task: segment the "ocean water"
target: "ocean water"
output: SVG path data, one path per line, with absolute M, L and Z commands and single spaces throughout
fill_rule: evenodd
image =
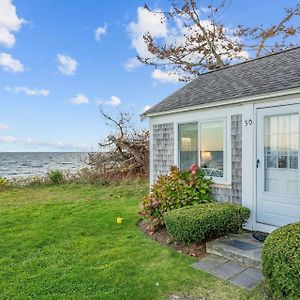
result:
M 19 177 L 36 176 L 44 175 L 51 170 L 56 170 L 69 171 L 73 172 L 87 166 L 87 153 L 79 152 L 0 152 L 0 177 L 4 177 L 8 178 Z

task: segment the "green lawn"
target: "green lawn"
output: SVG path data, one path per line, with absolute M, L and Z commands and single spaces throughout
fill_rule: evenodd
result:
M 142 233 L 136 225 L 139 218 L 137 214 L 138 205 L 147 190 L 147 182 L 130 181 L 117 186 L 105 187 L 75 184 L 47 187 L 38 187 L 0 192 L 0 299 L 142 299 L 168 299 L 169 293 L 186 294 L 211 299 L 263 299 L 263 294 L 259 288 L 250 292 L 231 285 L 203 272 L 191 268 L 190 264 L 196 260 L 166 247 L 161 246 Z M 115 224 L 117 215 L 123 217 L 125 222 L 121 225 Z

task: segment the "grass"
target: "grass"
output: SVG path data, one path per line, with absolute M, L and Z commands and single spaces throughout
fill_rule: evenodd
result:
M 239 288 L 198 270 L 194 270 L 190 266 L 196 259 L 192 258 L 160 245 L 142 233 L 137 226 L 138 218 L 137 213 L 138 205 L 147 190 L 147 183 L 143 181 L 129 181 L 121 184 L 108 187 L 75 184 L 25 188 L 0 192 L 0 299 L 148 299 L 168 299 L 169 293 L 184 294 L 211 299 L 264 299 L 260 288 L 250 292 Z M 125 219 L 122 225 L 116 224 L 116 219 L 119 215 Z

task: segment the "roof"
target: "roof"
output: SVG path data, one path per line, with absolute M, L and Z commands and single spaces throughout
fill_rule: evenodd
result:
M 222 68 L 202 74 L 196 79 L 192 81 L 151 108 L 143 114 L 146 115 L 170 111 L 171 110 L 190 107 L 220 101 L 243 97 L 247 97 L 294 88 L 300 87 L 300 47 L 295 47 L 287 50 Z

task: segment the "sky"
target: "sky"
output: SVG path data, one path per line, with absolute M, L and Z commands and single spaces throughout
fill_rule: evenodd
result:
M 169 1 L 131 1 L 112 0 L 108 1 L 90 0 L 81 1 L 69 0 L 0 0 L 0 152 L 13 151 L 98 151 L 98 142 L 104 138 L 110 130 L 100 116 L 99 106 L 112 115 L 116 115 L 118 110 L 132 112 L 137 127 L 148 127 L 147 120 L 141 122 L 138 115 L 184 85 L 179 83 L 176 76 L 170 76 L 162 71 L 149 66 L 138 64 L 135 55 L 147 52 L 141 36 L 148 30 L 158 37 L 166 37 L 170 32 L 170 28 L 148 13 L 142 8 L 145 3 L 155 9 L 169 9 Z M 238 24 L 250 25 L 257 24 L 269 24 L 283 17 L 283 7 L 293 7 L 297 2 L 293 0 L 232 0 L 232 4 L 222 13 L 227 27 L 233 28 Z M 208 1 L 201 1 L 204 7 Z

